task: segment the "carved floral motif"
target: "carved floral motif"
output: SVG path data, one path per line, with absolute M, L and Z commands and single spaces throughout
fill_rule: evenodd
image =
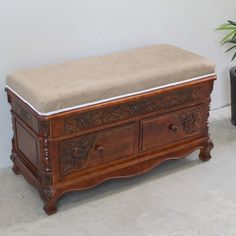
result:
M 192 110 L 188 110 L 184 112 L 180 115 L 180 120 L 183 127 L 183 131 L 187 134 L 190 134 L 195 132 L 199 130 L 200 130 L 201 126 L 201 113 L 198 108 L 196 108 Z
M 44 120 L 39 120 L 38 123 L 38 132 L 41 134 L 49 134 L 49 122 Z
M 64 175 L 71 171 L 75 169 L 79 169 L 80 168 L 86 163 L 88 156 L 90 150 L 93 145 L 95 137 L 94 135 L 88 135 L 69 141 L 65 141 L 59 144 L 60 152 L 60 169 L 61 175 Z
M 113 106 L 108 108 L 95 110 L 90 112 L 83 113 L 79 115 L 71 117 L 65 120 L 65 124 L 64 128 L 66 133 L 72 133 L 77 131 L 86 129 L 94 127 L 101 125 L 108 124 L 113 122 L 130 118 L 134 116 L 141 115 L 146 113 L 158 111 L 160 109 L 183 104 L 197 100 L 201 98 L 201 92 L 200 88 L 194 88 L 190 89 L 186 89 L 181 91 L 156 96 L 152 98 L 144 99 L 133 102 L 127 103 L 121 105 Z

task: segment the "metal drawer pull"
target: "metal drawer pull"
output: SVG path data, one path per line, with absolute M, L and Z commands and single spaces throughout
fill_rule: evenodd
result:
M 173 132 L 176 132 L 178 129 L 178 127 L 174 125 L 170 124 L 172 125 L 169 125 L 169 129 Z
M 104 147 L 100 146 L 96 146 L 95 149 L 96 151 L 100 152 L 100 153 L 104 151 Z

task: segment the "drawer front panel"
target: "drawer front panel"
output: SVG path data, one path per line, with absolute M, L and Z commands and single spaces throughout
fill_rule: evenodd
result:
M 135 151 L 135 146 L 137 145 L 135 140 L 137 139 L 135 130 L 136 124 L 133 123 L 110 129 L 103 131 L 82 136 L 68 140 L 60 142 L 59 144 L 60 162 L 60 175 L 63 176 L 71 172 L 99 165 L 100 164 L 118 159 L 132 155 Z
M 195 136 L 204 133 L 207 124 L 208 112 L 208 104 L 202 105 L 186 109 L 170 113 L 169 114 L 144 120 L 141 123 L 141 133 L 142 131 L 141 140 L 141 151 L 146 151 L 150 149 L 154 149 L 159 147 L 165 145 Z

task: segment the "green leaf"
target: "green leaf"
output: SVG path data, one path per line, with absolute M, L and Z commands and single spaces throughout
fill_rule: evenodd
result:
M 236 37 L 236 31 L 232 38 L 233 39 L 235 39 Z
M 232 38 L 232 39 L 225 41 L 224 44 L 227 43 L 236 44 L 236 38 Z
M 233 26 L 230 25 L 226 26 L 221 27 L 223 26 L 221 26 L 215 29 L 220 31 L 229 30 L 236 30 L 236 26 Z
M 227 23 L 228 24 L 224 24 L 217 27 L 216 30 L 223 30 L 225 27 L 230 26 L 231 26 L 231 25 Z
M 232 59 L 232 62 L 236 57 L 236 51 Z
M 236 45 L 235 45 L 231 47 L 227 50 L 224 52 L 228 52 L 235 48 L 236 48 Z
M 236 26 L 236 22 L 229 20 L 228 19 L 229 24 Z
M 226 31 L 226 35 L 224 37 L 221 41 L 222 45 L 227 44 L 232 44 L 228 50 L 225 51 L 228 52 L 232 50 L 235 50 L 232 60 L 233 61 L 236 57 L 236 22 L 229 20 L 224 24 L 217 27 L 217 30 Z
M 221 25 L 215 29 L 219 30 L 232 30 L 236 29 L 236 26 L 234 26 L 228 23 Z
M 236 32 L 236 30 L 234 31 L 233 31 L 227 34 L 220 42 L 223 43 L 227 42 L 231 37 L 233 38 L 235 38 L 231 36 L 235 36 Z
M 236 28 L 236 23 L 232 21 L 228 21 L 228 23 L 225 23 L 217 27 L 218 30 L 221 30 L 234 29 Z

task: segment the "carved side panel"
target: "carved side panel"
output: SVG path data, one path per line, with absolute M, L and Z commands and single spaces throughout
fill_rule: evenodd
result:
M 13 110 L 23 122 L 31 128 L 37 133 L 43 136 L 46 134 L 49 134 L 50 130 L 50 123 L 48 120 L 44 119 L 42 119 L 33 113 L 30 108 L 28 109 L 26 109 L 25 105 L 18 101 L 18 97 L 16 100 L 14 100 L 12 107 Z
M 14 112 L 19 116 L 22 121 L 37 132 L 41 138 L 40 141 L 40 159 L 41 179 L 42 185 L 47 186 L 51 186 L 53 182 L 52 175 L 52 171 L 50 155 L 50 147 L 48 138 L 50 133 L 50 125 L 49 121 L 37 119 L 35 116 L 16 100 L 14 103 L 13 108 Z M 14 161 L 14 145 L 15 141 L 13 136 L 13 146 L 12 157 L 11 157 Z M 36 154 L 37 152 L 38 151 L 33 152 Z
M 95 139 L 95 135 L 87 135 L 82 137 L 68 141 L 64 141 L 59 144 L 60 156 L 59 155 L 60 165 L 60 172 L 62 176 L 63 176 L 70 172 L 74 170 L 79 169 L 84 166 L 88 159 L 88 156 L 89 152 L 93 145 Z
M 25 123 L 31 127 L 33 126 L 33 119 L 32 115 L 27 112 L 18 102 L 16 102 L 15 109 L 15 110 L 18 115 Z
M 183 128 L 184 133 L 189 134 L 191 134 L 200 130 L 202 125 L 202 115 L 200 110 L 198 109 L 200 108 L 195 108 L 195 109 L 184 111 L 183 112 L 179 117 Z
M 124 104 L 111 107 L 103 109 L 100 109 L 78 115 L 76 116 L 70 117 L 65 120 L 64 127 L 65 133 L 71 133 L 90 128 L 111 123 L 117 121 L 127 119 L 135 116 L 157 111 L 161 109 L 169 107 L 183 104 L 195 101 L 201 99 L 201 88 L 192 88 L 191 89 L 187 89 L 176 92 L 155 96 L 156 97 L 141 100 Z

